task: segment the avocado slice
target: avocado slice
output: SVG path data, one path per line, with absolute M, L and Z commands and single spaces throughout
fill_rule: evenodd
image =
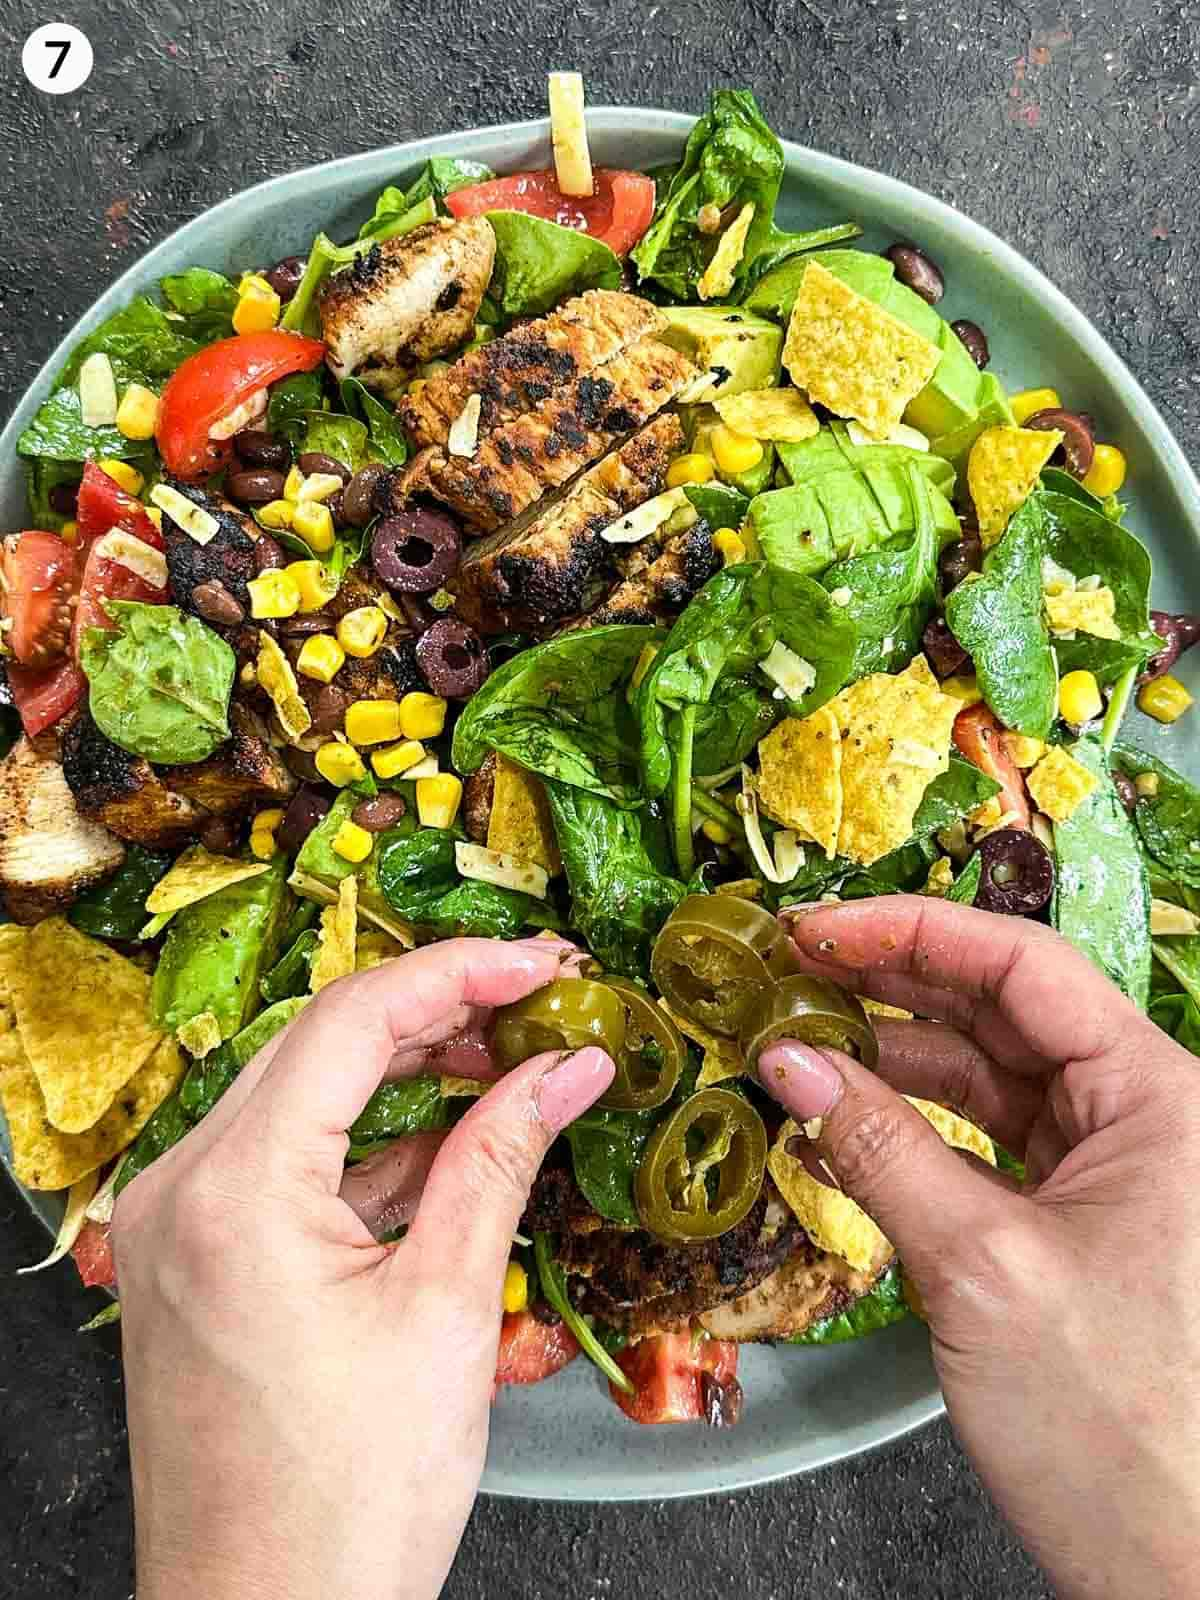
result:
M 851 441 L 846 423 L 834 422 L 809 439 L 797 444 L 781 444 L 778 448 L 781 469 L 787 480 L 795 484 L 810 482 L 827 472 L 841 472 L 849 465 L 866 474 L 874 487 L 874 476 L 886 468 L 892 473 L 906 465 L 912 465 L 924 474 L 932 486 L 948 501 L 954 496 L 956 473 L 950 462 L 940 455 L 897 444 L 856 445 Z M 897 493 L 896 504 L 907 505 L 907 497 L 893 487 L 888 493 Z
M 739 308 L 679 306 L 661 308 L 669 324 L 659 338 L 688 357 L 701 369 L 701 374 L 679 394 L 680 401 L 691 403 L 714 400 L 724 396 L 772 386 L 778 381 L 783 340 L 781 327 Z
M 951 464 L 957 472 L 965 469 L 966 459 L 975 441 L 983 431 L 994 426 L 1015 426 L 1015 420 L 1008 397 L 998 379 L 992 373 L 984 372 L 980 374 L 981 381 L 977 409 L 956 426 L 931 439 L 931 450 Z M 919 394 L 913 405 L 923 399 Z
M 763 276 L 744 300 L 744 310 L 777 322 L 786 329 L 801 281 L 810 262 L 817 262 L 857 292 L 879 303 L 894 275 L 892 263 L 885 257 L 855 249 L 833 249 L 794 256 Z

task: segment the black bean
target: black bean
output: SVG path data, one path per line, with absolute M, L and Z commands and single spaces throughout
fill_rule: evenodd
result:
M 289 446 L 264 429 L 247 429 L 236 435 L 233 440 L 234 451 L 240 461 L 248 467 L 269 468 L 285 471 L 289 467 L 291 458 Z
M 49 503 L 52 510 L 59 516 L 70 519 L 76 516 L 80 484 L 61 483 L 54 486 L 49 492 Z
M 344 511 L 344 490 L 338 490 L 325 501 L 335 528 L 340 529 L 346 527 L 346 521 Z
M 1165 641 L 1163 648 L 1150 658 L 1143 673 L 1138 676 L 1138 684 L 1150 682 L 1168 673 L 1181 655 L 1200 639 L 1200 617 L 1193 614 L 1171 614 L 1153 610 L 1150 614 L 1152 627 Z
M 325 781 L 315 762 L 315 753 L 287 745 L 282 752 L 284 762 L 290 772 L 304 782 L 320 786 Z
M 439 619 L 439 614 L 427 601 L 416 595 L 401 593 L 398 597 L 398 602 L 405 619 L 413 634 L 419 637 Z
M 443 617 L 425 632 L 415 646 L 417 663 L 431 691 L 448 699 L 465 699 L 475 692 L 486 679 L 489 669 L 488 657 L 481 640 L 474 630 L 455 618 Z
M 971 657 L 951 632 L 944 617 L 938 616 L 931 620 L 925 629 L 922 638 L 922 649 L 936 675 L 943 679 L 962 672 L 970 672 L 972 668 Z
M 1123 806 L 1128 813 L 1132 815 L 1136 808 L 1138 797 L 1134 783 L 1126 774 L 1114 768 L 1110 774 L 1114 787 Z
M 327 792 L 310 784 L 303 784 L 294 794 L 288 804 L 276 835 L 278 844 L 290 855 L 298 851 L 313 830 L 330 810 L 332 802 Z
M 1024 916 L 1037 913 L 1050 901 L 1054 888 L 1055 876 L 1053 858 L 1033 833 L 1025 829 L 1005 828 L 987 834 L 978 847 L 981 863 L 981 877 L 974 903 L 977 907 L 999 913 Z
M 349 469 L 340 461 L 324 452 L 308 451 L 299 455 L 297 463 L 302 473 L 307 476 L 318 473 L 334 475 L 340 478 L 343 484 L 348 483 L 352 475 Z
M 951 328 L 965 347 L 975 363 L 982 370 L 988 366 L 990 359 L 990 352 L 986 335 L 976 322 L 966 319 L 959 319 L 951 322 Z
M 263 505 L 281 497 L 285 481 L 283 473 L 273 469 L 247 469 L 226 475 L 225 490 L 231 500 L 244 505 Z
M 205 822 L 200 832 L 199 839 L 204 848 L 213 854 L 224 855 L 237 855 L 240 849 L 239 828 L 232 820 L 214 816 Z
M 360 801 L 352 810 L 351 819 L 354 823 L 372 833 L 384 832 L 400 821 L 405 814 L 407 808 L 403 796 L 395 793 L 385 793 Z
M 428 594 L 442 587 L 457 569 L 462 549 L 461 536 L 455 523 L 443 513 L 423 508 L 414 508 L 379 521 L 371 538 L 371 560 L 375 571 L 388 587 L 399 593 Z
M 262 274 L 285 305 L 293 298 L 303 277 L 307 262 L 305 256 L 293 255 L 282 259 Z
M 282 635 L 289 638 L 305 638 L 316 634 L 331 632 L 334 625 L 327 614 L 317 613 L 295 615 L 279 622 L 279 630 Z
M 288 564 L 288 558 L 279 542 L 268 533 L 260 532 L 255 544 L 255 556 L 258 572 L 282 568 Z
M 911 243 L 897 242 L 889 247 L 883 254 L 893 263 L 897 279 L 930 305 L 936 304 L 943 297 L 945 286 L 943 275 L 933 260 L 919 248 Z
M 346 711 L 354 697 L 350 691 L 335 684 L 328 684 L 319 690 L 311 707 L 312 721 L 310 732 L 315 735 L 330 734 L 343 729 Z
M 1051 459 L 1054 464 L 1060 464 L 1074 477 L 1082 480 L 1091 466 L 1094 454 L 1094 432 L 1089 419 L 1082 414 L 1059 408 L 1049 408 L 1038 412 L 1026 419 L 1023 425 L 1027 429 L 1061 431 L 1064 436 L 1062 444 Z
M 389 469 L 381 463 L 373 463 L 359 469 L 350 480 L 343 492 L 343 516 L 350 526 L 365 527 L 375 513 L 373 501 L 377 486 L 388 473 Z
M 948 594 L 971 573 L 979 571 L 982 565 L 982 544 L 978 533 L 967 533 L 963 538 L 946 546 L 939 558 L 939 573 L 943 594 Z
M 214 579 L 198 585 L 192 590 L 191 601 L 195 610 L 205 620 L 221 627 L 237 627 L 245 618 L 245 609 L 220 580 Z

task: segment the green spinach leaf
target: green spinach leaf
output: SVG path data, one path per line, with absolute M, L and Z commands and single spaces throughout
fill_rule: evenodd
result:
M 1112 754 L 1113 764 L 1131 780 L 1146 772 L 1157 775 L 1158 787 L 1155 795 L 1139 797 L 1133 816 L 1135 827 L 1147 854 L 1166 876 L 1180 885 L 1200 889 L 1200 790 L 1168 765 L 1122 740 L 1115 745 Z
M 496 257 L 488 295 L 505 318 L 536 315 L 549 310 L 566 296 L 595 288 L 618 289 L 621 281 L 621 263 L 609 246 L 591 236 L 523 212 L 495 211 L 486 214 L 496 236 Z
M 571 1150 L 573 1170 L 577 1185 L 593 1209 L 601 1216 L 620 1225 L 640 1228 L 641 1224 L 634 1196 L 633 1180 L 645 1146 L 660 1114 L 656 1112 L 624 1112 L 593 1109 L 567 1127 L 563 1132 Z
M 1077 496 L 1042 491 L 1040 499 L 1046 514 L 1047 551 L 1054 561 L 1080 578 L 1096 574 L 1113 590 L 1115 603 L 1114 620 L 1123 637 L 1113 641 L 1077 631 L 1075 639 L 1054 638 L 1060 673 L 1078 669 L 1093 671 L 1102 683 L 1113 683 L 1128 667 L 1139 667 L 1161 648 L 1162 640 L 1152 629 L 1149 614 L 1151 558 L 1141 542 L 1106 515 Z
M 457 871 L 454 845 L 459 835 L 447 829 L 423 828 L 413 832 L 390 831 L 378 848 L 378 882 L 387 901 L 404 919 L 430 928 L 439 936 L 471 935 L 515 939 L 526 922 L 538 919 L 541 903 L 527 895 L 475 880 L 462 879 Z
M 565 1273 L 554 1259 L 550 1237 L 539 1231 L 534 1240 L 535 1261 L 543 1297 L 559 1315 L 590 1360 L 610 1382 L 625 1393 L 633 1393 L 633 1385 L 593 1330 L 590 1324 L 571 1302 L 567 1293 Z
M 399 1138 L 421 1132 L 441 1130 L 450 1125 L 450 1105 L 441 1092 L 441 1079 L 435 1075 L 419 1076 L 383 1083 L 377 1088 L 349 1131 L 351 1160 L 358 1160 Z
M 87 891 L 76 900 L 68 914 L 69 921 L 78 929 L 95 937 L 125 941 L 137 941 L 147 919 L 145 904 L 146 897 L 171 866 L 172 858 L 169 854 L 148 850 L 139 845 L 129 844 L 122 864 L 112 876 Z
M 233 335 L 232 314 L 239 300 L 236 286 L 222 274 L 203 267 L 191 267 L 178 274 L 168 275 L 160 281 L 159 288 L 164 301 L 182 319 L 181 328 L 188 336 L 203 344 Z
M 399 416 L 355 378 L 347 378 L 340 383 L 342 401 L 351 416 L 359 412 L 368 432 L 367 459 L 381 462 L 390 466 L 403 466 L 408 454 L 407 442 Z
M 973 906 L 980 885 L 982 874 L 982 858 L 977 851 L 972 855 L 947 892 L 946 898 L 952 902 Z
M 261 979 L 259 987 L 263 1000 L 269 1004 L 307 994 L 309 990 L 312 966 L 320 945 L 320 936 L 316 928 L 308 927 L 301 931 L 289 945 L 285 939 L 284 953 L 272 968 Z
M 707 483 L 685 485 L 685 494 L 700 516 L 714 532 L 726 528 L 736 530 L 741 527 L 751 502 L 750 497 L 737 488 L 713 480 Z
M 339 413 L 314 410 L 306 414 L 304 432 L 300 445 L 300 453 L 317 452 L 325 454 L 340 462 L 353 474 L 367 459 L 368 428 L 363 422 L 353 417 Z
M 911 1314 L 905 1299 L 902 1270 L 898 1262 L 892 1262 L 871 1290 L 837 1315 L 819 1320 L 787 1342 L 794 1344 L 824 1345 L 852 1341 L 909 1318 Z
M 373 239 L 385 234 L 392 222 L 431 198 L 442 211 L 446 195 L 459 189 L 487 181 L 495 177 L 493 170 L 484 163 L 468 159 L 438 156 L 431 158 L 407 190 L 391 185 L 384 189 L 377 200 L 372 217 L 359 231 L 358 239 Z
M 1200 1005 L 1191 993 L 1174 993 L 1160 996 L 1152 1000 L 1149 1009 L 1149 1014 L 1153 1021 L 1186 1049 L 1200 1057 Z
M 288 443 L 296 451 L 307 429 L 309 415 L 321 408 L 323 392 L 322 380 L 319 372 L 294 373 L 271 386 L 267 418 L 267 425 L 270 432 Z

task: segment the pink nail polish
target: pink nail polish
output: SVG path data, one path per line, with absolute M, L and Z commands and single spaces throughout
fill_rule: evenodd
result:
M 769 1093 L 781 1103 L 797 1121 L 804 1122 L 827 1115 L 841 1095 L 844 1081 L 828 1054 L 796 1040 L 778 1040 L 760 1055 L 757 1069 L 760 1080 Z
M 569 1056 L 547 1071 L 538 1082 L 535 1089 L 535 1101 L 542 1120 L 557 1131 L 566 1126 L 590 1107 L 610 1085 L 615 1074 L 614 1064 L 609 1056 L 597 1046 L 588 1046 Z

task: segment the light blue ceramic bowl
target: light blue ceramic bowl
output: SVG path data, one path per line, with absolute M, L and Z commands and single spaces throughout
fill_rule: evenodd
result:
M 904 1325 L 852 1345 L 822 1350 L 747 1348 L 740 1364 L 747 1400 L 743 1423 L 730 1433 L 713 1433 L 697 1427 L 638 1428 L 620 1416 L 591 1368 L 583 1360 L 534 1391 L 507 1391 L 496 1406 L 484 1487 L 491 1492 L 556 1500 L 653 1499 L 728 1491 L 819 1467 L 888 1441 L 939 1415 L 943 1408 L 921 1327 Z M 897 238 L 915 238 L 942 265 L 950 288 L 941 309 L 948 317 L 971 316 L 987 330 L 994 369 L 1010 389 L 1051 384 L 1071 403 L 1094 413 L 1101 437 L 1119 442 L 1129 461 L 1130 526 L 1148 543 L 1156 563 L 1155 604 L 1175 611 L 1200 601 L 1194 568 L 1200 543 L 1200 486 L 1152 403 L 1101 336 L 1055 287 L 996 236 L 905 184 L 790 143 L 781 221 L 796 228 L 855 218 L 867 229 L 862 244 L 877 249 Z M 54 352 L 0 438 L 0 523 L 20 528 L 25 516 L 23 480 L 14 445 L 74 342 L 137 292 L 151 289 L 162 274 L 199 263 L 233 274 L 306 249 L 319 228 L 337 239 L 352 237 L 384 184 L 411 173 L 433 154 L 473 155 L 503 172 L 550 165 L 548 126 L 542 120 L 434 138 L 340 160 L 268 181 L 219 205 L 175 233 L 111 286 Z M 593 153 L 604 165 L 648 167 L 675 158 L 693 119 L 667 112 L 613 108 L 588 113 Z M 1200 748 L 1191 718 L 1169 733 L 1137 717 L 1141 742 L 1200 779 Z M 1199 694 L 1200 651 L 1185 659 L 1180 673 Z M 45 1196 L 29 1200 L 52 1227 L 61 1208 Z

